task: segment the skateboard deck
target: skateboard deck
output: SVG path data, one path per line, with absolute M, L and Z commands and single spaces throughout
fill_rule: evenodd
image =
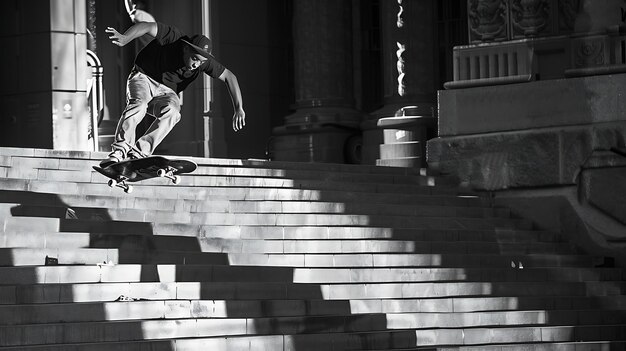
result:
M 170 179 L 174 184 L 178 184 L 180 180 L 179 174 L 190 173 L 196 170 L 197 164 L 193 161 L 181 159 L 170 159 L 160 156 L 152 156 L 144 158 L 124 161 L 115 163 L 103 168 L 96 166 L 92 168 L 110 179 L 108 183 L 110 187 L 119 187 L 129 194 L 132 190 L 132 186 L 126 183 L 133 182 L 137 182 L 152 178 L 161 177 Z

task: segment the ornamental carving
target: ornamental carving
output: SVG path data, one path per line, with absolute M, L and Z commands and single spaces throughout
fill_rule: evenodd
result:
M 608 53 L 605 52 L 607 47 L 602 39 L 596 40 L 577 40 L 574 44 L 575 49 L 573 53 L 574 64 L 575 68 L 580 68 L 601 66 L 607 64 Z
M 405 63 L 406 41 L 406 35 L 398 35 L 400 40 L 403 42 L 397 41 L 397 49 L 396 53 L 397 61 L 396 63 L 398 75 L 397 82 L 397 91 L 399 96 L 406 96 L 406 84 L 405 77 L 406 79 Z M 403 30 L 405 21 L 404 16 L 404 8 L 401 0 L 397 0 L 399 9 L 398 9 L 396 26 L 399 30 L 399 32 Z
M 506 0 L 468 0 L 468 10 L 470 42 L 483 42 L 501 40 L 507 40 L 507 4 Z
M 549 0 L 512 0 L 510 4 L 511 8 L 511 25 L 513 38 L 526 37 L 534 37 L 547 34 L 551 34 L 551 8 Z

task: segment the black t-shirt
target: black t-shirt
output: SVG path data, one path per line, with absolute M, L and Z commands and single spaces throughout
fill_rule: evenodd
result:
M 212 56 L 197 69 L 193 70 L 186 70 L 183 55 L 183 45 L 188 45 L 179 39 L 191 40 L 185 34 L 175 27 L 157 22 L 158 31 L 156 38 L 140 51 L 135 60 L 135 66 L 137 70 L 147 75 L 156 81 L 169 87 L 177 93 L 181 92 L 203 72 L 214 78 L 218 77 L 224 72 L 225 67 Z

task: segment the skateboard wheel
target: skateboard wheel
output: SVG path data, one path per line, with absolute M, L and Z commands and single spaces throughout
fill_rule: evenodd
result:
M 125 194 L 126 193 L 129 194 L 133 192 L 133 187 L 129 185 L 124 189 Z
M 172 180 L 172 182 L 176 185 L 180 184 L 181 180 L 181 177 L 179 176 L 174 176 Z
M 112 179 L 110 179 L 107 184 L 108 184 L 109 187 L 114 188 L 118 184 L 116 180 Z
M 165 177 L 167 173 L 166 172 L 164 169 L 160 169 L 157 171 L 157 175 L 160 177 Z

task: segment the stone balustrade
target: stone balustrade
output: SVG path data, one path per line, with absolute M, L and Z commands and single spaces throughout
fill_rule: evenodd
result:
M 445 83 L 444 88 L 451 89 L 490 85 L 521 83 L 535 80 L 558 79 L 568 77 L 585 76 L 626 72 L 626 35 L 618 31 L 593 35 L 548 37 L 544 38 L 532 38 L 493 43 L 475 44 L 455 47 L 453 55 L 453 72 L 454 81 Z

